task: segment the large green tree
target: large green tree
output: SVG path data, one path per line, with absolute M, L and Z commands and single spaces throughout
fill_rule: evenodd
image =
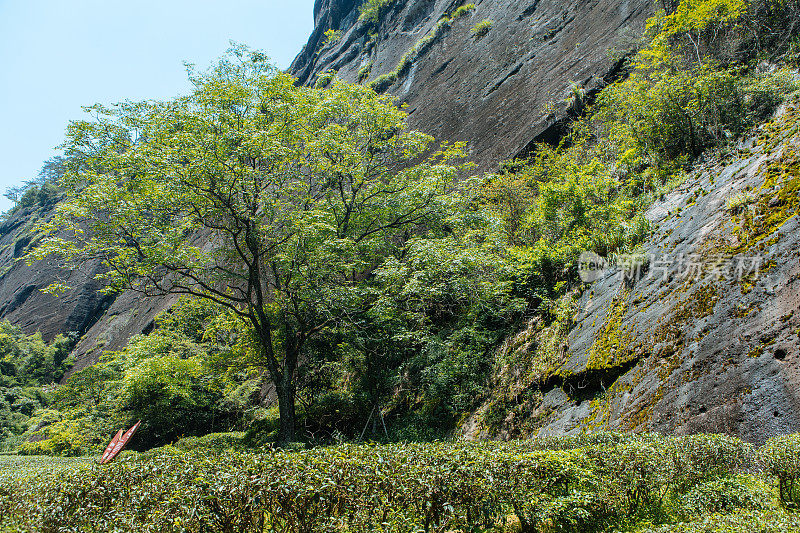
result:
M 52 233 L 34 253 L 35 259 L 54 254 L 70 266 L 98 257 L 109 267 L 103 277 L 110 290 L 134 290 L 144 295 L 185 294 L 215 302 L 233 311 L 250 330 L 260 358 L 276 388 L 281 422 L 280 439 L 287 442 L 295 438 L 296 375 L 309 339 L 363 311 L 377 298 L 373 273 L 389 256 L 400 256 L 408 238 L 439 229 L 450 207 L 452 182 L 462 168 L 460 146 L 448 146 L 433 152 L 433 138 L 406 128 L 406 113 L 391 99 L 360 86 L 335 81 L 326 89 L 296 88 L 293 78 L 274 69 L 264 55 L 237 45 L 211 69 L 202 73 L 189 68 L 193 89 L 190 95 L 163 102 L 126 103 L 88 108 L 94 119 L 70 124 L 64 146 L 71 167 L 62 181 L 69 197 L 47 229 Z

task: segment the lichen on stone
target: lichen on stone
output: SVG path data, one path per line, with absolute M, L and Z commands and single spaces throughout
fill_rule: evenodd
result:
M 616 367 L 632 360 L 633 354 L 630 348 L 631 337 L 625 330 L 623 321 L 628 305 L 629 290 L 622 290 L 611 304 L 605 323 L 601 327 L 589 352 L 586 370 L 599 370 Z

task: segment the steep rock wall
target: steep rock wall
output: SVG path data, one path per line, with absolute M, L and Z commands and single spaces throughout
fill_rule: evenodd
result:
M 88 331 L 96 321 L 114 301 L 114 297 L 98 293 L 101 286 L 93 277 L 101 271 L 97 262 L 88 263 L 80 270 L 63 270 L 53 261 L 46 260 L 29 264 L 22 257 L 34 247 L 42 236 L 37 230 L 37 226 L 41 221 L 49 219 L 53 213 L 52 206 L 21 208 L 3 221 L 0 225 L 0 318 L 8 320 L 30 333 L 39 331 L 48 343 L 57 335 L 72 332 L 82 335 Z M 44 288 L 58 280 L 74 288 L 61 297 L 57 297 L 41 292 Z
M 40 222 L 49 220 L 54 212 L 54 206 L 21 208 L 0 223 L 0 318 L 20 326 L 28 333 L 40 332 L 45 341 L 49 342 L 59 334 L 76 334 L 79 339 L 72 353 L 76 361 L 73 371 L 94 364 L 103 350 L 118 350 L 124 347 L 131 336 L 147 330 L 158 313 L 171 306 L 177 299 L 170 297 L 142 300 L 135 293 L 107 294 L 100 292 L 102 284 L 94 278 L 103 271 L 99 261 L 88 262 L 79 270 L 65 270 L 53 258 L 29 263 L 23 257 L 42 239 L 42 234 L 37 228 Z M 58 297 L 42 292 L 55 281 L 71 288 Z
M 498 390 L 496 396 L 508 397 L 506 418 L 499 426 L 498 437 L 577 433 L 589 430 L 652 430 L 668 433 L 730 433 L 752 442 L 761 442 L 774 435 L 800 431 L 800 222 L 797 215 L 800 192 L 800 103 L 794 103 L 780 111 L 778 117 L 730 152 L 707 157 L 675 190 L 653 204 L 647 215 L 655 231 L 643 246 L 642 254 L 619 267 L 601 268 L 602 275 L 582 292 L 575 306 L 575 319 L 560 361 L 549 369 L 550 378 L 525 390 Z M 534 356 L 536 324 L 532 323 L 508 344 L 516 359 Z M 492 433 L 485 423 L 491 400 L 469 419 L 462 429 L 468 437 L 487 437 Z
M 449 23 L 388 90 L 408 106 L 411 126 L 447 141 L 467 141 L 474 160 L 485 170 L 495 168 L 498 162 L 526 153 L 534 140 L 554 140 L 562 127 L 573 82 L 587 92 L 594 92 L 616 76 L 630 36 L 640 32 L 654 4 L 643 0 L 478 0 L 474 11 Z M 344 80 L 355 81 L 369 68 L 364 83 L 395 70 L 404 55 L 419 41 L 431 35 L 440 19 L 451 16 L 463 0 L 400 0 L 384 15 L 376 32 L 357 22 L 359 2 L 348 0 L 318 0 L 316 8 L 317 29 L 290 69 L 301 83 L 312 85 L 320 74 L 333 70 Z M 492 20 L 492 27 L 483 37 L 473 36 L 471 29 L 482 20 Z M 325 44 L 324 33 L 328 28 L 341 31 L 341 37 L 332 44 Z

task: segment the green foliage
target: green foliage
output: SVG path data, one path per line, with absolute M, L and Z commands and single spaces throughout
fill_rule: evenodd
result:
M 194 450 L 203 451 L 205 450 L 217 452 L 223 452 L 230 449 L 243 447 L 244 432 L 226 432 L 222 433 L 211 433 L 198 437 L 188 437 L 178 440 L 173 446 L 182 451 L 190 451 Z
M 217 307 L 203 300 L 183 299 L 170 310 L 156 317 L 154 330 L 148 334 L 133 337 L 124 351 L 104 355 L 98 363 L 74 373 L 52 393 L 51 410 L 38 410 L 30 421 L 19 452 L 31 455 L 80 455 L 100 452 L 116 430 L 140 419 L 144 421 L 131 446 L 140 449 L 170 443 L 182 436 L 198 435 L 230 428 L 247 422 L 242 413 L 253 406 L 250 394 L 242 401 L 237 396 L 242 389 L 248 390 L 252 383 L 260 381 L 260 373 L 237 367 L 240 336 L 231 330 Z M 223 364 L 210 353 L 233 359 Z
M 524 304 L 508 295 L 509 286 L 502 281 L 495 266 L 502 260 L 497 251 L 484 245 L 467 246 L 453 238 L 436 241 L 415 240 L 410 243 L 408 255 L 402 261 L 387 261 L 376 273 L 384 291 L 373 311 L 385 325 L 397 347 L 410 351 L 416 346 L 418 351 L 404 363 L 400 375 L 406 376 L 399 385 L 405 394 L 395 397 L 395 401 L 410 401 L 421 393 L 425 401 L 422 411 L 429 419 L 432 426 L 448 427 L 460 415 L 472 408 L 482 393 L 487 373 L 491 365 L 491 354 L 502 333 Z
M 46 228 L 50 235 L 31 258 L 55 254 L 76 265 L 91 255 L 110 258 L 104 279 L 110 290 L 129 288 L 148 294 L 187 294 L 216 303 L 237 317 L 251 335 L 260 362 L 277 388 L 285 441 L 294 440 L 296 379 L 299 362 L 312 352 L 306 348 L 327 329 L 342 326 L 376 300 L 371 272 L 389 257 L 402 256 L 410 234 L 440 237 L 439 222 L 451 209 L 454 178 L 469 167 L 463 164 L 463 144 L 447 145 L 432 153 L 433 138 L 406 128 L 406 114 L 392 100 L 364 87 L 333 80 L 326 90 L 296 87 L 291 77 L 274 69 L 263 54 L 235 45 L 213 70 L 190 74 L 195 87 L 192 95 L 167 102 L 124 103 L 112 108 L 93 106 L 99 120 L 74 122 L 68 130 L 67 152 L 87 162 L 63 180 L 69 196 Z M 186 236 L 199 231 L 210 232 L 211 247 L 198 246 Z
M 70 366 L 72 362 L 68 355 L 75 341 L 74 335 L 65 337 L 60 335 L 49 344 L 44 343 L 40 334 L 26 335 L 20 327 L 14 326 L 3 320 L 0 324 L 0 451 L 10 451 L 20 445 L 26 431 L 31 423 L 31 418 L 37 410 L 50 405 L 50 389 L 64 374 Z
M 368 79 L 370 75 L 374 62 L 370 61 L 360 67 L 358 74 L 358 83 L 362 83 Z
M 760 451 L 759 459 L 769 473 L 777 478 L 779 483 L 779 496 L 784 505 L 795 508 L 800 505 L 800 434 L 787 435 L 775 437 L 769 440 Z
M 17 451 L 20 455 L 39 455 L 72 457 L 84 455 L 93 451 L 101 444 L 94 439 L 97 429 L 91 421 L 84 418 L 78 419 L 65 418 L 60 412 L 52 410 L 39 410 L 31 420 L 31 429 L 24 434 L 25 441 L 21 443 Z
M 62 156 L 56 156 L 47 160 L 42 167 L 37 178 L 26 182 L 20 186 L 8 188 L 3 195 L 15 204 L 5 215 L 10 215 L 22 208 L 44 208 L 52 206 L 63 197 L 58 182 L 65 173 L 70 162 Z
M 197 359 L 182 359 L 172 356 L 154 356 L 141 361 L 126 371 L 121 396 L 124 410 L 134 419 L 144 420 L 141 434 L 137 440 L 142 445 L 170 442 L 182 435 L 207 433 L 224 420 L 227 414 L 219 407 L 224 394 L 221 380 L 208 372 Z
M 379 76 L 375 79 L 369 84 L 370 88 L 379 94 L 386 92 L 397 80 L 397 74 L 394 72 L 390 72 Z
M 331 83 L 336 77 L 336 71 L 332 70 L 328 70 L 319 75 L 316 80 L 314 86 L 318 89 L 322 89 L 328 87 Z
M 735 64 L 746 64 L 754 60 L 773 60 L 784 55 L 798 34 L 797 24 L 800 20 L 800 4 L 794 0 L 684 0 L 668 15 L 662 12 L 648 22 L 648 31 L 653 43 L 645 53 L 648 60 L 671 63 L 677 60 L 685 65 L 696 66 L 712 63 L 725 67 Z
M 600 108 L 595 118 L 603 124 L 611 138 L 619 147 L 623 163 L 630 169 L 642 164 L 664 165 L 671 161 L 687 161 L 695 158 L 704 150 L 738 136 L 768 116 L 785 95 L 797 89 L 797 84 L 789 73 L 784 71 L 766 75 L 744 75 L 734 70 L 721 70 L 711 67 L 699 67 L 693 70 L 675 71 L 647 68 L 641 63 L 640 68 L 625 81 L 602 93 L 598 101 Z
M 359 21 L 364 24 L 375 26 L 379 24 L 382 18 L 387 12 L 402 0 L 366 0 L 359 9 L 360 10 Z
M 765 74 L 754 73 L 747 61 L 754 56 L 745 50 L 753 43 L 774 43 L 764 53 L 779 54 L 781 46 L 763 19 L 782 19 L 776 26 L 786 28 L 786 32 L 796 32 L 796 22 L 800 13 L 793 2 L 780 2 L 781 7 L 771 1 L 717 0 L 685 0 L 669 15 L 660 12 L 648 22 L 648 43 L 633 60 L 634 71 L 629 78 L 601 92 L 594 120 L 618 151 L 620 163 L 632 170 L 641 165 L 665 166 L 673 162 L 684 163 L 695 158 L 704 150 L 734 138 L 769 116 L 782 99 L 798 87 L 793 75 L 787 71 Z
M 471 34 L 476 38 L 480 38 L 488 34 L 494 24 L 493 20 L 488 19 L 484 19 L 471 28 Z
M 747 476 L 718 479 L 698 485 L 689 491 L 682 499 L 683 513 L 687 516 L 700 516 L 715 513 L 728 513 L 738 509 L 755 510 L 761 510 L 769 507 L 774 497 L 773 491 L 760 481 Z
M 26 190 L 19 200 L 17 207 L 44 207 L 52 205 L 60 199 L 59 189 L 55 183 L 46 182 L 40 185 L 33 184 Z
M 474 3 L 471 3 L 460 6 L 453 12 L 452 17 L 453 20 L 472 14 L 476 10 L 476 6 Z
M 733 214 L 739 214 L 757 199 L 752 191 L 742 191 L 734 194 L 726 199 L 725 205 L 725 209 Z
M 1 321 L 0 326 L 0 377 L 4 385 L 26 385 L 30 386 L 50 384 L 59 380 L 72 363 L 68 358 L 69 351 L 76 340 L 71 336 L 57 336 L 50 345 L 44 343 L 40 334 L 25 335 L 20 327 L 12 325 L 7 321 Z
M 747 446 L 732 438 L 699 435 L 688 440 L 651 435 L 598 434 L 505 442 L 398 444 L 385 446 L 345 445 L 301 451 L 240 452 L 227 445 L 239 436 L 209 435 L 210 445 L 201 445 L 199 440 L 135 456 L 130 455 L 104 468 L 93 464 L 56 465 L 56 472 L 43 471 L 15 459 L 0 476 L 0 523 L 12 516 L 27 529 L 53 531 L 63 528 L 106 530 L 105 524 L 124 531 L 282 531 L 288 533 L 310 533 L 326 531 L 381 531 L 410 533 L 414 531 L 495 531 L 600 533 L 607 531 L 787 532 L 796 530 L 799 517 L 769 504 L 777 495 L 766 479 L 744 474 L 739 452 Z M 712 455 L 735 469 L 718 469 L 703 463 Z M 691 477 L 701 483 L 690 483 L 683 474 L 704 471 Z M 689 449 L 687 456 L 675 452 Z
M 328 45 L 336 43 L 340 40 L 342 35 L 342 31 L 340 30 L 328 29 L 324 34 L 325 38 L 324 45 Z
M 643 530 L 643 533 L 737 533 L 743 532 L 752 533 L 790 533 L 796 531 L 800 528 L 800 516 L 776 511 L 753 511 L 743 510 L 724 515 L 716 514 L 711 514 L 693 522 Z

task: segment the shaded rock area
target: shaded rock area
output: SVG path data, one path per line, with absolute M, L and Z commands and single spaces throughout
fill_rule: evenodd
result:
M 22 208 L 0 224 L 0 317 L 20 326 L 28 333 L 40 331 L 45 341 L 49 342 L 60 333 L 76 332 L 80 335 L 86 333 L 112 304 L 115 297 L 98 292 L 102 287 L 94 278 L 101 270 L 98 262 L 89 263 L 80 271 L 62 269 L 55 262 L 46 260 L 28 265 L 23 256 L 37 244 L 42 236 L 36 229 L 38 223 L 52 216 L 52 208 Z M 61 282 L 74 288 L 61 297 L 44 294 L 41 290 L 55 282 Z
M 43 237 L 37 227 L 40 222 L 48 220 L 53 214 L 53 207 L 21 208 L 0 224 L 0 318 L 20 326 L 28 335 L 39 331 L 47 343 L 60 334 L 76 333 L 79 340 L 72 353 L 76 363 L 71 372 L 95 363 L 103 350 L 118 350 L 124 347 L 131 336 L 146 331 L 157 314 L 173 305 L 176 299 L 171 297 L 142 300 L 136 293 L 126 292 L 119 295 L 101 293 L 103 286 L 94 276 L 103 272 L 99 261 L 86 263 L 80 270 L 65 270 L 53 258 L 28 264 L 24 257 Z M 41 291 L 57 281 L 71 288 L 57 297 Z
M 619 74 L 620 58 L 629 50 L 630 36 L 639 34 L 654 5 L 644 0 L 581 0 L 573 3 L 560 0 L 478 0 L 474 11 L 449 23 L 387 90 L 409 106 L 410 125 L 442 140 L 467 142 L 473 158 L 482 170 L 494 169 L 499 162 L 527 153 L 535 141 L 557 141 L 563 131 L 572 83 L 592 94 Z M 384 16 L 375 31 L 357 22 L 359 2 L 348 0 L 318 0 L 315 8 L 317 27 L 308 43 L 289 70 L 304 84 L 311 85 L 323 72 L 334 71 L 345 80 L 358 82 L 360 72 L 364 83 L 395 70 L 404 55 L 417 43 L 431 34 L 439 21 L 467 2 L 452 0 L 399 0 Z M 483 37 L 472 36 L 471 28 L 483 19 L 492 21 L 492 28 Z M 324 32 L 329 29 L 342 31 L 340 39 L 332 44 L 325 44 Z
M 584 289 L 576 304 L 577 312 L 562 359 L 550 371 L 551 379 L 543 380 L 534 399 L 502 422 L 500 436 L 563 434 L 594 430 L 652 430 L 676 434 L 703 432 L 734 434 L 751 442 L 761 442 L 771 436 L 800 430 L 800 225 L 797 214 L 800 191 L 800 105 L 794 104 L 780 111 L 778 117 L 732 151 L 707 158 L 673 191 L 654 203 L 647 215 L 655 230 L 640 254 L 621 266 L 610 266 L 603 277 Z M 484 406 L 462 429 L 470 437 L 487 436 Z M 640 276 L 627 276 L 636 264 L 640 264 Z

